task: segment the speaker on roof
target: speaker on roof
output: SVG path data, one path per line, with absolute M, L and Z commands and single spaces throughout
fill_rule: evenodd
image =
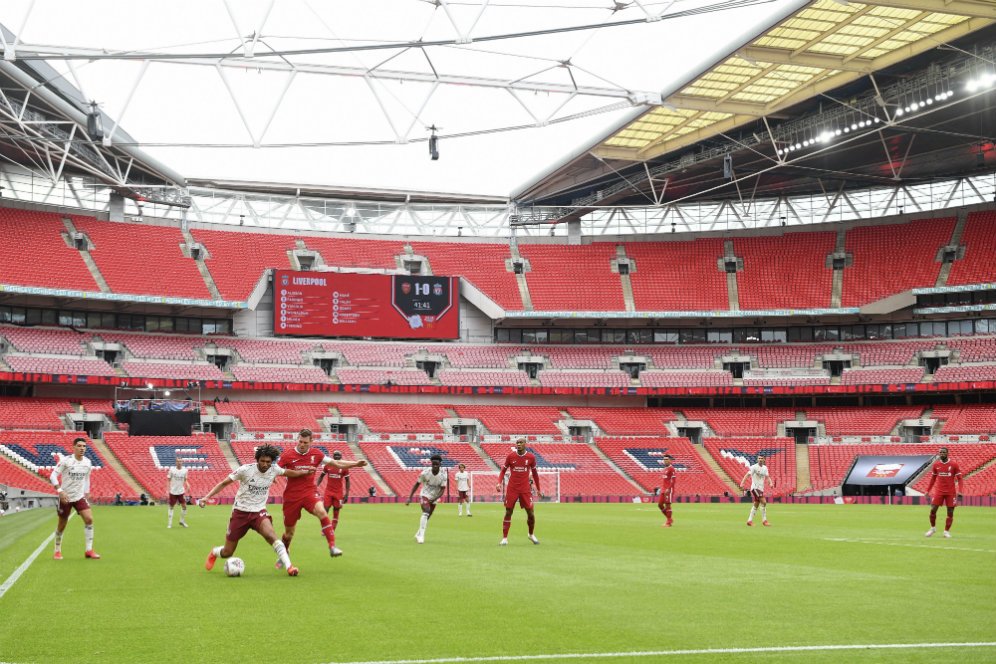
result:
M 723 160 L 723 177 L 726 179 L 733 179 L 733 162 L 732 155 L 727 154 Z

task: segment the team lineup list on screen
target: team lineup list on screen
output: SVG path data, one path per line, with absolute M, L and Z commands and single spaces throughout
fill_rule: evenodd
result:
M 421 339 L 455 339 L 459 337 L 458 278 L 433 276 L 306 272 L 279 270 L 274 274 L 274 331 L 276 335 Z

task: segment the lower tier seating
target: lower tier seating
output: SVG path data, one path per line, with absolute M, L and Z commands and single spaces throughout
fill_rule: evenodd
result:
M 104 437 L 107 446 L 134 478 L 143 486 L 147 494 L 157 499 L 165 500 L 168 490 L 166 475 L 168 469 L 175 467 L 176 458 L 180 458 L 189 472 L 190 493 L 196 498 L 206 495 L 216 484 L 233 471 L 213 434 L 195 434 L 191 436 L 132 436 L 119 432 L 107 432 Z M 227 487 L 220 496 L 224 498 L 234 497 L 235 487 Z
M 652 492 L 661 485 L 663 458 L 665 454 L 673 457 L 676 470 L 676 491 L 678 495 L 722 495 L 729 490 L 722 480 L 707 466 L 687 438 L 606 438 L 598 438 L 596 442 L 599 449 L 647 491 Z
M 769 476 L 774 482 L 774 488 L 766 487 L 766 495 L 773 496 L 787 495 L 794 492 L 796 484 L 796 451 L 793 439 L 781 437 L 745 438 L 706 438 L 704 442 L 705 448 L 734 482 L 739 483 L 752 465 L 757 462 L 757 457 L 763 455 L 768 468 Z M 746 488 L 750 488 L 749 479 Z

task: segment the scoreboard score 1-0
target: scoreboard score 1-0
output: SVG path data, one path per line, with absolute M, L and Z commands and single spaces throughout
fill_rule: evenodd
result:
M 274 332 L 278 335 L 367 337 L 415 339 L 455 339 L 459 337 L 458 278 L 414 275 L 392 275 L 289 271 L 277 270 L 274 277 Z

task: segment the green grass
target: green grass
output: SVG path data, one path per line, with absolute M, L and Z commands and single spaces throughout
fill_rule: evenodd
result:
M 508 548 L 499 548 L 501 511 L 496 505 L 476 505 L 474 518 L 457 518 L 455 504 L 438 508 L 423 546 L 413 542 L 419 511 L 414 505 L 350 505 L 344 512 L 337 535 L 345 556 L 331 560 L 312 517 L 301 522 L 291 554 L 302 575 L 291 579 L 273 569 L 274 552 L 253 532 L 242 541 L 237 554 L 247 562 L 246 577 L 229 580 L 219 567 L 209 574 L 202 565 L 209 548 L 223 540 L 229 510 L 221 506 L 190 512 L 190 529 L 165 529 L 165 508 L 107 507 L 95 509 L 98 562 L 82 559 L 82 522 L 71 520 L 64 545 L 66 560 L 56 563 L 48 548 L 0 601 L 0 661 L 22 664 L 49 662 L 310 662 L 809 645 L 996 641 L 996 510 L 959 507 L 952 540 L 925 539 L 926 510 L 914 507 L 773 505 L 769 510 L 773 528 L 745 527 L 745 505 L 676 505 L 674 529 L 659 528 L 660 514 L 648 505 L 540 505 L 537 509 L 539 547 L 526 541 L 524 514 L 516 511 Z M 700 662 L 996 662 L 996 648 L 701 655 L 665 659 Z M 0 518 L 0 583 L 51 533 L 56 515 L 38 511 Z M 611 662 L 655 660 L 647 657 L 570 660 Z

